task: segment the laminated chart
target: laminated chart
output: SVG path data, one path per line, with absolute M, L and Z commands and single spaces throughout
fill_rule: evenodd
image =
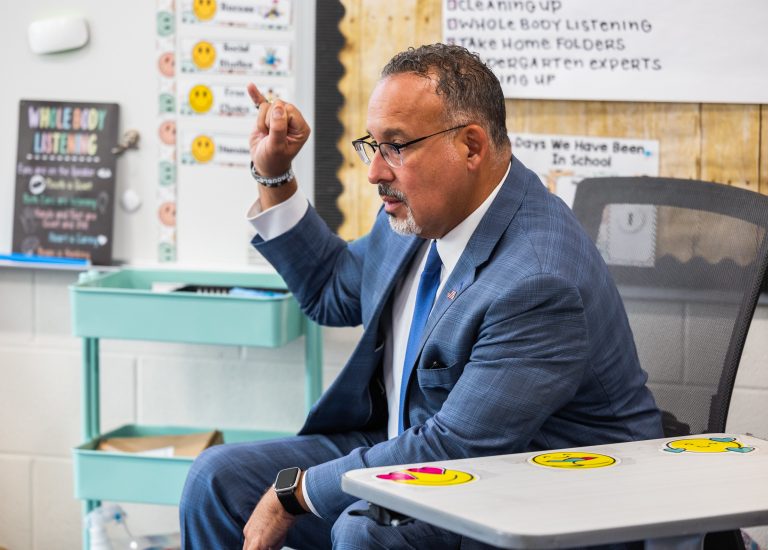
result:
M 179 248 L 181 261 L 231 261 L 263 265 L 263 259 L 250 247 L 251 234 L 244 236 L 242 249 L 229 248 L 207 243 L 219 242 L 244 228 L 252 232 L 250 224 L 238 224 L 228 204 L 220 204 L 210 201 L 225 187 L 233 201 L 249 201 L 258 191 L 248 171 L 250 164 L 249 137 L 259 112 L 246 88 L 251 81 L 268 100 L 280 99 L 294 103 L 297 97 L 296 68 L 311 65 L 311 59 L 295 59 L 304 49 L 296 45 L 304 38 L 297 36 L 295 4 L 289 0 L 176 0 L 174 56 L 175 60 L 174 88 L 176 147 L 178 153 L 174 159 L 165 158 L 168 179 L 173 169 L 179 185 L 179 208 L 170 200 L 162 203 L 162 223 L 177 223 L 184 240 Z M 202 216 L 217 220 L 215 231 L 201 234 L 197 221 Z M 309 24 L 308 12 L 303 10 L 298 21 Z M 306 95 L 305 89 L 298 89 L 299 95 Z
M 231 135 L 216 133 L 190 132 L 182 134 L 181 145 L 181 163 L 187 165 L 204 165 L 213 166 L 246 167 L 250 166 L 250 153 L 247 140 L 239 135 Z
M 246 116 L 254 120 L 258 111 L 246 89 L 246 82 L 236 83 L 226 83 L 210 82 L 199 79 L 185 79 L 179 86 L 179 93 L 178 102 L 180 106 L 179 112 L 183 115 L 197 116 L 201 115 L 227 117 L 241 117 Z M 262 91 L 269 100 L 279 98 L 290 101 L 286 89 L 282 87 L 268 87 Z
M 158 150 L 158 184 L 156 197 L 157 211 L 157 258 L 159 262 L 174 262 L 177 258 L 176 212 L 177 190 L 176 151 L 177 117 L 176 86 L 176 57 L 175 46 L 176 26 L 174 4 L 173 0 L 157 0 L 156 9 L 157 26 L 156 31 L 156 42 L 158 81 L 158 124 L 157 133 L 159 141 Z
M 181 73 L 251 74 L 256 75 L 270 75 L 285 76 L 291 73 L 291 53 L 290 44 L 269 42 L 271 43 L 239 40 L 218 40 L 208 37 L 186 38 L 180 41 Z
M 282 29 L 287 28 L 291 25 L 292 17 L 292 2 L 288 0 L 229 0 L 225 2 L 214 0 L 181 0 L 181 19 L 184 24 L 209 24 L 239 27 L 271 29 Z

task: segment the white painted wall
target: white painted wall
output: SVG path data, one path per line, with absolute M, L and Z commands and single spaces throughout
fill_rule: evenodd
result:
M 160 156 L 158 101 L 159 92 L 156 43 L 157 13 L 156 0 L 121 3 L 98 0 L 27 0 L 15 4 L 0 17 L 0 48 L 8 54 L 3 57 L 4 77 L 0 92 L 0 254 L 11 251 L 19 103 L 21 99 L 104 102 L 120 104 L 119 134 L 133 128 L 140 133 L 139 149 L 125 152 L 117 161 L 113 246 L 113 258 L 118 261 L 147 265 L 157 262 L 160 225 L 158 218 L 158 163 Z M 177 239 L 180 262 L 196 266 L 229 268 L 246 266 L 248 226 L 244 213 L 256 197 L 257 189 L 247 169 L 219 166 L 184 167 L 177 164 L 178 177 Z M 293 54 L 296 83 L 295 101 L 310 122 L 314 121 L 314 1 L 295 2 L 294 25 L 297 38 Z M 35 55 L 28 46 L 27 29 L 31 22 L 61 16 L 77 16 L 85 18 L 89 25 L 90 41 L 82 49 L 48 55 Z M 178 116 L 179 130 L 197 127 L 224 133 L 248 134 L 250 121 L 207 119 L 200 121 Z M 313 142 L 311 138 L 293 164 L 302 188 L 309 198 L 313 197 Z M 119 198 L 128 190 L 134 191 L 144 203 L 136 212 L 129 212 L 120 206 Z M 237 36 L 247 39 L 259 36 L 260 31 L 243 29 Z

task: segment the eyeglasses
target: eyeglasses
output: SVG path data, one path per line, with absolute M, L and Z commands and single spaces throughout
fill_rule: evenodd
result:
M 352 143 L 359 157 L 366 165 L 370 165 L 375 155 L 377 148 L 389 166 L 396 168 L 401 167 L 404 162 L 402 150 L 409 146 L 435 136 L 448 132 L 466 127 L 468 124 L 463 124 L 400 144 L 388 142 L 383 142 L 379 143 L 367 141 L 372 136 L 369 134 L 353 141 Z

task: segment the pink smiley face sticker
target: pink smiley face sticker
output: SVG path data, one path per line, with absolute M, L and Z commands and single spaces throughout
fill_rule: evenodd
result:
M 376 478 L 403 484 L 425 486 L 449 486 L 467 483 L 476 479 L 476 476 L 470 473 L 456 470 L 451 470 L 439 467 L 427 466 L 410 468 L 377 475 Z
M 176 126 L 175 121 L 171 120 L 167 120 L 162 122 L 159 127 L 158 132 L 159 137 L 162 142 L 167 145 L 174 145 L 176 142 Z
M 161 204 L 158 210 L 158 216 L 161 223 L 166 226 L 170 227 L 174 227 L 176 224 L 176 203 L 172 201 L 168 201 Z
M 160 73 L 164 76 L 169 77 L 173 77 L 175 72 L 175 54 L 172 52 L 165 52 L 159 57 L 158 62 L 158 68 Z

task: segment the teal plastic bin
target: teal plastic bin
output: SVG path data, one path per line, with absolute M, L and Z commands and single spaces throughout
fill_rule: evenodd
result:
M 84 500 L 101 500 L 171 505 L 178 505 L 188 471 L 193 461 L 192 457 L 154 457 L 137 454 L 102 451 L 96 450 L 100 439 L 112 437 L 131 437 L 186 434 L 209 431 L 213 429 L 127 425 L 105 434 L 73 449 L 75 497 Z M 292 435 L 284 432 L 221 430 L 225 443 L 229 443 L 281 437 Z
M 290 293 L 271 297 L 233 296 L 222 294 L 199 294 L 183 292 L 158 292 L 152 290 L 154 286 L 171 284 L 228 287 L 255 287 L 279 290 L 286 288 L 282 279 L 276 274 L 127 269 L 105 274 L 86 274 L 83 281 L 70 287 L 73 331 L 76 336 L 87 337 L 150 340 L 208 344 L 239 345 L 274 347 L 282 346 L 304 333 L 304 319 L 296 301 Z

